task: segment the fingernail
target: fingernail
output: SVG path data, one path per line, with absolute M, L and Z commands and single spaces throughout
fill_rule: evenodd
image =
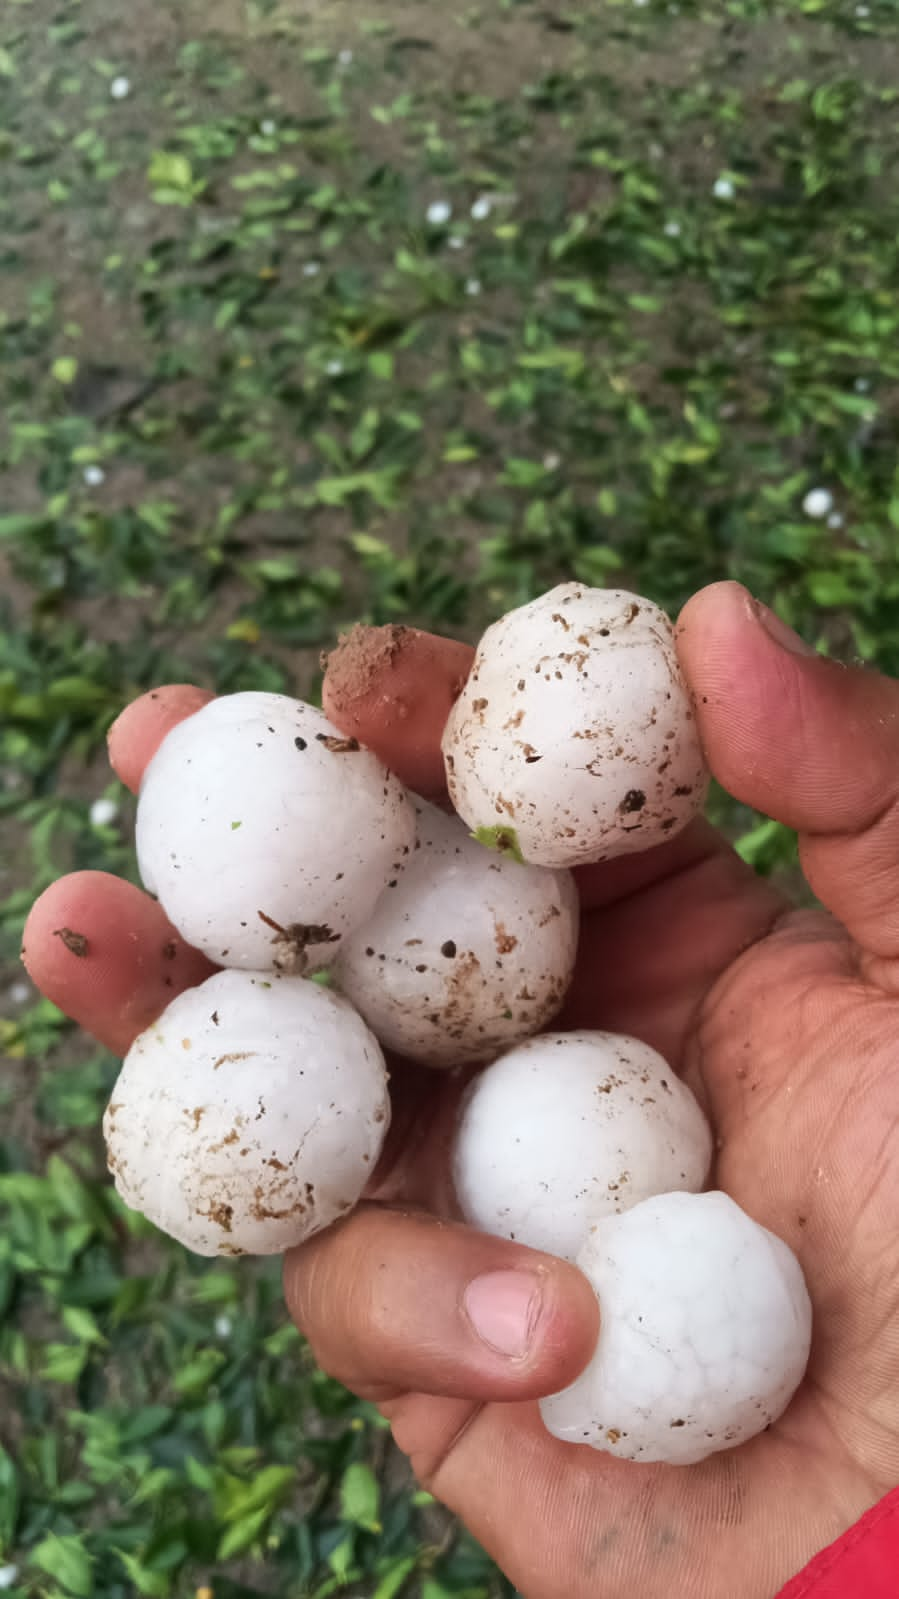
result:
M 753 604 L 758 619 L 769 635 L 778 645 L 796 655 L 805 656 L 815 655 L 817 651 L 789 626 L 772 610 L 762 602 L 755 600 Z
M 542 1308 L 543 1288 L 542 1281 L 529 1271 L 497 1271 L 484 1274 L 472 1280 L 467 1287 L 463 1299 L 464 1308 L 473 1327 L 480 1339 L 495 1351 L 509 1357 L 520 1359 L 527 1354 L 532 1344 Z

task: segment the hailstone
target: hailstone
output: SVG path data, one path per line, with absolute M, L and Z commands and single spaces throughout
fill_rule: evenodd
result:
M 384 1056 L 375 1038 L 347 1002 L 320 985 L 301 978 L 225 970 L 178 996 L 133 1045 L 124 1062 L 104 1118 L 109 1167 L 123 1201 L 199 1255 L 274 1254 L 297 1245 L 353 1208 L 374 1169 L 390 1119 Z
M 136 838 L 140 875 L 183 937 L 219 965 L 302 974 L 332 962 L 342 937 L 370 915 L 383 888 L 394 879 L 414 840 L 415 816 L 401 784 L 358 742 L 339 733 L 319 710 L 280 694 L 248 692 L 213 700 L 169 732 L 145 772 L 139 795 Z
M 803 1377 L 809 1355 L 812 1312 L 801 1267 L 788 1245 L 747 1216 L 728 1195 L 717 1192 L 696 1195 L 671 1192 L 649 1199 L 623 1214 L 601 1219 L 576 1260 L 596 1291 L 601 1309 L 601 1327 L 595 1354 L 583 1373 L 564 1391 L 539 1402 L 544 1423 L 553 1436 L 631 1460 L 687 1465 L 752 1438 L 782 1414 Z
M 536 864 L 558 868 L 644 850 L 681 830 L 702 808 L 708 779 L 686 683 L 679 667 L 671 621 L 657 605 L 633 594 L 567 583 L 504 616 L 483 634 L 468 681 L 449 715 L 442 741 L 449 791 L 454 807 L 479 837 Z
M 419 799 L 417 842 L 395 889 L 384 892 L 371 919 L 345 939 L 334 967 L 335 980 L 385 1046 L 430 1066 L 449 1066 L 487 1059 L 546 1025 L 559 1009 L 574 969 L 579 921 L 577 893 L 570 873 L 523 866 L 474 842 L 460 820 Z
M 464 1217 L 477 1228 L 574 1261 L 596 1218 L 623 1211 L 656 1193 L 701 1189 L 708 1174 L 713 1146 L 709 1125 L 695 1097 L 655 1050 L 634 1038 L 602 1032 L 550 1033 L 519 1045 L 494 1062 L 475 1081 L 463 1106 L 454 1146 L 453 1171 L 456 1192 Z

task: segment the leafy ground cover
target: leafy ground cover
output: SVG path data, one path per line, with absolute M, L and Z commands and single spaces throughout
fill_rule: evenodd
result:
M 3 502 L 0 508 L 0 811 L 3 821 L 0 1214 L 0 1585 L 26 1595 L 263 1595 L 495 1599 L 508 1590 L 481 1552 L 408 1483 L 375 1416 L 316 1371 L 280 1309 L 277 1269 L 193 1262 L 125 1212 L 103 1182 L 97 1123 L 116 1068 L 24 984 L 16 960 L 22 920 L 33 895 L 65 868 L 91 866 L 132 874 L 131 805 L 103 769 L 103 733 L 126 699 L 160 679 L 317 692 L 319 650 L 349 621 L 404 619 L 475 638 L 485 619 L 565 575 L 635 587 L 675 609 L 697 585 L 729 574 L 744 580 L 826 651 L 899 670 L 899 199 L 899 17 L 891 0 L 474 3 L 139 0 L 7 0 L 0 37 L 0 294 Z M 713 808 L 760 871 L 791 869 L 790 835 L 716 796 Z

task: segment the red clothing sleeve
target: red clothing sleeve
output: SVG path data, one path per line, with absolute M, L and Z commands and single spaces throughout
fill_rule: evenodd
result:
M 899 1599 L 899 1487 L 870 1510 L 836 1542 L 819 1553 L 808 1566 L 788 1583 L 776 1599 Z

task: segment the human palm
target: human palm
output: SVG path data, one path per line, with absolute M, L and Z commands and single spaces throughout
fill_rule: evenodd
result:
M 801 829 L 805 870 L 827 911 L 794 911 L 702 822 L 659 849 L 581 873 L 584 914 L 579 968 L 562 1023 L 634 1033 L 659 1049 L 704 1101 L 717 1137 L 714 1183 L 794 1247 L 805 1270 L 816 1317 L 808 1378 L 784 1417 L 751 1443 L 690 1468 L 639 1466 L 556 1441 L 541 1426 L 535 1398 L 570 1381 L 588 1358 L 597 1330 L 594 1298 L 575 1269 L 465 1228 L 454 1217 L 447 1151 L 461 1080 L 395 1065 L 393 1133 L 369 1204 L 288 1258 L 287 1299 L 324 1367 L 381 1406 L 422 1481 L 469 1525 L 528 1599 L 718 1599 L 769 1599 L 787 1577 L 899 1480 L 899 1267 L 894 1241 L 899 1198 L 899 1076 L 894 1065 L 899 1025 L 899 827 L 894 796 L 899 698 L 896 685 L 778 648 L 739 589 L 727 585 L 698 595 L 682 618 L 680 645 L 714 772 L 733 793 Z M 60 882 L 34 910 L 26 939 L 29 965 L 42 986 L 80 1021 L 121 1049 L 165 1000 L 165 974 L 183 987 L 205 975 L 202 960 L 180 946 L 167 972 L 146 953 L 161 947 L 161 911 L 134 890 L 92 874 Z M 470 1283 L 535 1277 L 543 1298 L 529 1345 L 511 1354 L 475 1335 L 466 1297 Z M 357 709 L 363 731 L 408 778 L 435 773 L 439 718 L 429 719 L 413 757 L 408 715 L 398 736 L 380 690 Z M 74 970 L 56 927 L 98 928 L 99 973 Z M 435 660 L 421 704 L 439 704 L 441 665 Z

